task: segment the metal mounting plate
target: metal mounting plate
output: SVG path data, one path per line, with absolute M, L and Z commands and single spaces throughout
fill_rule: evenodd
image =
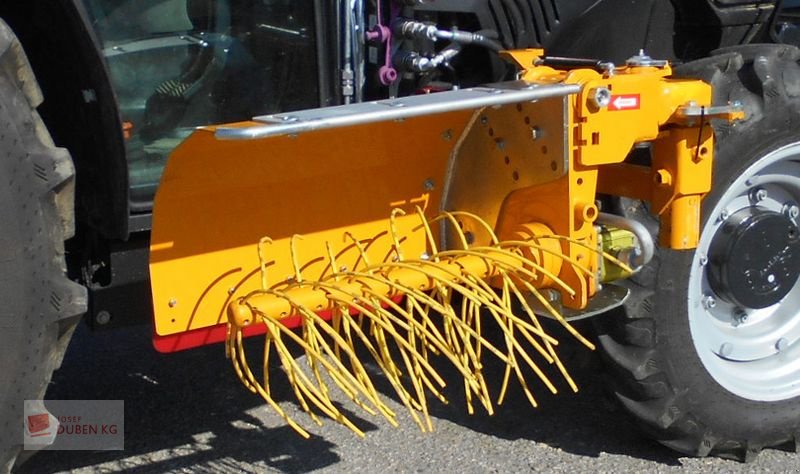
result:
M 225 127 L 217 128 L 215 134 L 218 139 L 229 140 L 246 140 L 285 135 L 385 121 L 398 120 L 442 113 L 526 102 L 553 97 L 562 97 L 579 92 L 581 86 L 572 84 L 534 84 L 519 81 L 508 83 L 451 91 L 323 108 L 255 117 L 253 121 L 266 124 L 241 128 Z

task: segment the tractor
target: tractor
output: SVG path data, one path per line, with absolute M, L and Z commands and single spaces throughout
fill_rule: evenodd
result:
M 709 0 L 33 0 L 0 4 L 0 426 L 0 471 L 11 471 L 22 449 L 24 400 L 41 400 L 78 324 L 87 324 L 96 334 L 133 324 L 152 324 L 154 350 L 168 353 L 219 343 L 238 380 L 302 437 L 309 437 L 305 421 L 289 417 L 272 395 L 270 384 L 287 383 L 312 422 L 324 415 L 364 436 L 334 397 L 395 424 L 398 416 L 383 400 L 395 396 L 422 430 L 433 429 L 428 406 L 445 400 L 443 364 L 462 379 L 467 411 L 495 412 L 509 390 L 521 390 L 535 408 L 538 391 L 578 391 L 558 348 L 570 340 L 597 352 L 606 364 L 608 391 L 649 436 L 683 454 L 753 460 L 762 449 L 790 444 L 800 450 L 800 42 L 800 3 L 795 1 Z M 490 387 L 485 376 L 492 366 L 503 371 L 501 387 Z M 280 366 L 285 378 L 270 381 L 268 367 Z M 263 351 L 253 355 L 250 338 L 263 338 Z M 591 331 L 578 330 L 575 321 L 589 318 Z

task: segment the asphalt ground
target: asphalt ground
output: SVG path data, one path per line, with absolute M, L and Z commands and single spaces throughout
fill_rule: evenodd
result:
M 534 382 L 540 406 L 532 409 L 519 388 L 511 389 L 508 400 L 490 417 L 478 408 L 473 416 L 467 415 L 457 374 L 444 372 L 451 401 L 447 406 L 431 401 L 434 433 L 421 433 L 385 384 L 379 387 L 399 415 L 400 429 L 370 415 L 350 412 L 357 425 L 367 433 L 364 440 L 328 419 L 321 428 L 315 425 L 298 408 L 286 384 L 277 384 L 274 392 L 284 409 L 312 432 L 310 441 L 299 437 L 257 397 L 243 388 L 224 356 L 222 344 L 170 355 L 156 353 L 152 348 L 148 326 L 94 334 L 81 325 L 73 339 L 61 369 L 55 373 L 47 394 L 48 399 L 125 400 L 125 451 L 43 451 L 32 457 L 19 471 L 29 473 L 70 472 L 312 472 L 553 472 L 584 473 L 627 472 L 800 472 L 800 455 L 781 449 L 766 450 L 749 465 L 723 459 L 683 457 L 644 437 L 608 397 L 602 386 L 602 364 L 597 355 L 576 345 L 563 344 L 563 359 L 581 388 L 577 395 L 560 382 L 560 394 L 555 397 Z M 501 375 L 498 370 L 489 383 L 497 388 Z M 282 374 L 276 366 L 275 379 Z

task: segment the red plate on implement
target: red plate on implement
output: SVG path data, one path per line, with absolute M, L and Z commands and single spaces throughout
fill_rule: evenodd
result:
M 613 111 L 632 110 L 636 110 L 640 108 L 640 94 L 627 94 L 625 95 L 613 95 L 609 104 L 608 110 Z

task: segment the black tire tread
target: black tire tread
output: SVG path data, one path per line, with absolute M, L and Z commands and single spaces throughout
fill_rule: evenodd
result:
M 69 153 L 64 149 L 55 147 L 36 109 L 43 97 L 21 45 L 7 24 L 0 20 L 0 134 L 0 190 L 8 200 L 0 203 L 0 242 L 6 247 L 0 268 L 0 352 L 3 368 L 0 372 L 0 472 L 10 471 L 21 448 L 23 412 L 22 402 L 26 399 L 39 399 L 43 397 L 53 371 L 59 366 L 73 330 L 87 306 L 86 288 L 66 278 L 64 241 L 74 234 L 74 168 Z
M 800 430 L 797 426 L 778 433 L 763 434 L 753 430 L 752 436 L 736 438 L 717 433 L 713 420 L 704 419 L 693 411 L 686 399 L 686 389 L 673 383 L 671 373 L 675 370 L 664 348 L 670 343 L 659 338 L 660 321 L 657 312 L 657 292 L 664 290 L 658 276 L 659 267 L 672 257 L 669 250 L 662 250 L 640 276 L 634 278 L 628 283 L 632 290 L 632 298 L 623 309 L 598 322 L 600 351 L 608 369 L 610 390 L 646 433 L 663 444 L 682 453 L 695 456 L 713 455 L 748 462 L 753 460 L 763 448 L 789 443 L 800 453 Z M 713 56 L 676 67 L 675 76 L 701 78 L 714 86 L 714 102 L 719 105 L 739 100 L 744 106 L 749 116 L 734 127 L 724 123 L 714 123 L 718 144 L 717 156 L 736 156 L 737 137 L 744 136 L 751 130 L 766 133 L 796 129 L 800 124 L 800 50 L 790 45 L 741 45 L 714 51 Z M 640 214 L 631 217 L 641 218 L 646 209 L 628 209 Z M 724 163 L 725 166 L 737 167 L 737 163 Z M 691 347 L 680 348 L 691 351 Z

